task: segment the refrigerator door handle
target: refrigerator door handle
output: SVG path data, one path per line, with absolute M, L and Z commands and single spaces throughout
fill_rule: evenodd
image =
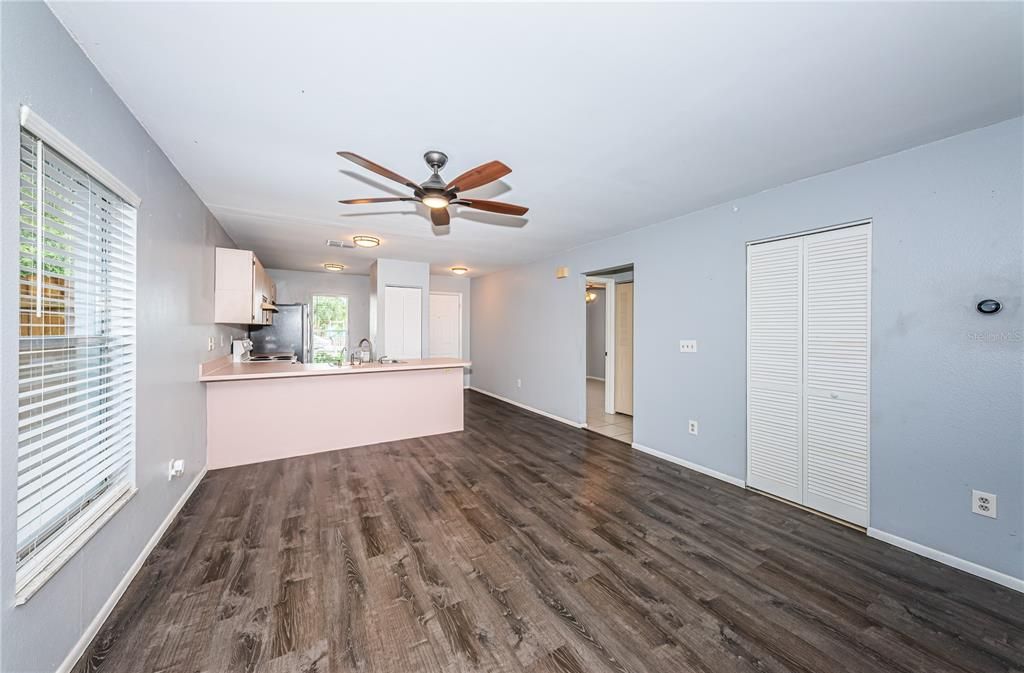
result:
M 311 306 L 306 304 L 303 310 L 303 337 L 304 363 L 312 363 L 312 323 Z

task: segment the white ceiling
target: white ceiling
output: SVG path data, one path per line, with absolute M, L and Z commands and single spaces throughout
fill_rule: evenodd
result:
M 1022 114 L 1022 7 L 1021 3 L 548 4 L 383 4 L 111 3 L 51 3 L 52 9 L 240 246 L 254 249 L 269 267 L 314 270 L 324 261 L 342 261 L 359 274 L 377 256 L 430 261 L 438 271 L 459 262 L 481 274 L 789 182 Z M 351 150 L 418 181 L 430 175 L 420 155 L 433 147 L 449 154 L 448 179 L 477 164 L 498 158 L 514 169 L 501 183 L 470 194 L 530 206 L 525 220 L 463 210 L 445 235 L 437 235 L 413 204 L 341 206 L 337 199 L 380 196 L 398 187 L 335 156 L 337 150 Z M 375 233 L 386 242 L 377 250 L 329 250 L 324 239 Z

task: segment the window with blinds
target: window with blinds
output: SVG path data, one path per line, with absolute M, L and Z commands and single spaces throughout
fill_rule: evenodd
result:
M 17 584 L 19 593 L 75 551 L 82 538 L 134 490 L 135 416 L 136 208 L 25 127 L 20 135 L 20 292 L 17 481 Z

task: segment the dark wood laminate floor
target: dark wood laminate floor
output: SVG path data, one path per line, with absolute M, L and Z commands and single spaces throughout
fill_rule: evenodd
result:
M 559 424 L 475 393 L 467 393 L 466 432 L 326 453 L 209 473 L 126 593 L 75 671 L 148 672 L 463 672 L 594 673 L 610 671 L 867 673 L 1024 671 L 1024 596 L 889 546 L 808 513 L 631 450 L 620 442 Z

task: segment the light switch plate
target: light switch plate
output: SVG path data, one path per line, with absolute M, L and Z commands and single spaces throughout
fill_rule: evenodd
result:
M 693 353 L 697 352 L 697 340 L 680 340 L 679 345 L 679 351 L 682 353 Z

